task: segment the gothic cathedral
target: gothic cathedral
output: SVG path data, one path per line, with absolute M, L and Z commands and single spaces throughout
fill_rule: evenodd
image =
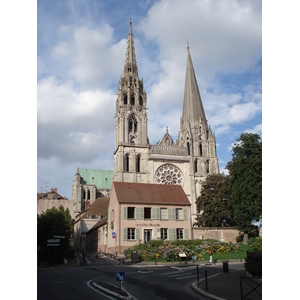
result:
M 183 103 L 182 116 L 180 120 L 180 128 L 178 139 L 175 143 L 167 129 L 165 134 L 157 144 L 150 144 L 147 132 L 147 96 L 143 85 L 143 81 L 139 79 L 132 30 L 132 23 L 130 22 L 124 73 L 119 82 L 118 91 L 118 97 L 116 103 L 115 140 L 113 181 L 164 184 L 180 184 L 191 202 L 192 223 L 194 223 L 197 213 L 196 200 L 200 193 L 202 183 L 206 178 L 208 174 L 219 174 L 218 159 L 216 153 L 216 138 L 207 122 L 188 46 L 187 51 L 187 61 Z

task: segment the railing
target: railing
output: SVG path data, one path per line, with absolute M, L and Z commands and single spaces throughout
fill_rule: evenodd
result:
M 186 156 L 188 155 L 187 148 L 183 147 L 171 146 L 164 146 L 154 145 L 150 145 L 150 154 L 165 154 L 182 156 Z

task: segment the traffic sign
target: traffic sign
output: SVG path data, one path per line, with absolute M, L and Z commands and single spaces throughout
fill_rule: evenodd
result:
M 112 232 L 112 238 L 115 238 L 116 234 L 116 232 Z
M 117 282 L 122 281 L 126 280 L 125 279 L 125 272 L 116 272 L 117 280 Z
M 60 241 L 60 239 L 49 239 L 48 238 L 47 243 L 59 243 Z

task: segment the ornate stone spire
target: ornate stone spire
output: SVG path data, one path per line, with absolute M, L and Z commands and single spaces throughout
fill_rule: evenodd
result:
M 202 123 L 205 128 L 207 128 L 207 123 L 199 90 L 194 70 L 190 53 L 188 45 L 187 50 L 187 61 L 186 72 L 185 83 L 184 96 L 182 116 L 181 121 L 183 125 L 189 123 L 192 127 L 201 125 L 198 122 Z M 200 121 L 199 119 L 200 116 Z
M 126 57 L 124 68 L 124 78 L 126 74 L 130 75 L 135 74 L 137 77 L 138 75 L 138 70 L 137 66 L 136 59 L 134 44 L 132 30 L 132 23 L 130 19 L 130 26 L 129 30 L 127 46 Z

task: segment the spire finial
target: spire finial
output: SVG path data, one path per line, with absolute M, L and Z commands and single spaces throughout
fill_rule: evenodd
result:
M 189 42 L 187 40 L 187 50 L 189 50 Z
M 168 133 L 168 126 L 166 126 L 166 133 Z

